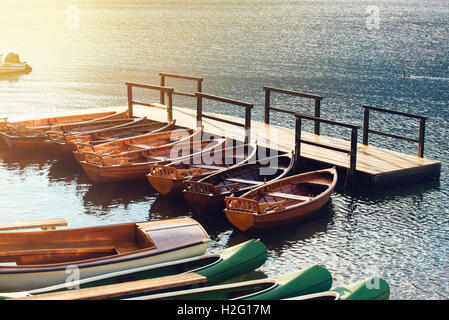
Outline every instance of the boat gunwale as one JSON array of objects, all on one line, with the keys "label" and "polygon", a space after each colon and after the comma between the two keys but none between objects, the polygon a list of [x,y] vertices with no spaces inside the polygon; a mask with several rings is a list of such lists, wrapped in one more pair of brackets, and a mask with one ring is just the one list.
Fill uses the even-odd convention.
[{"label": "boat gunwale", "polygon": [[237,288],[250,285],[265,284],[270,284],[272,285],[260,291],[230,299],[228,300],[236,300],[245,298],[260,294],[278,287],[279,283],[279,280],[275,278],[264,278],[266,279],[249,280],[249,281],[233,283],[213,286],[183,290],[166,292],[166,293],[153,294],[147,295],[124,299],[122,300],[141,300],[158,299],[166,297],[175,297],[180,295],[200,293],[205,292],[218,290],[232,288]]},{"label": "boat gunwale", "polygon": [[[75,261],[71,261],[59,263],[35,265],[22,265],[12,266],[0,265],[0,275],[4,274],[19,273],[29,273],[65,270],[68,265],[77,265],[78,268],[83,268],[92,267],[114,263],[119,263],[148,257],[199,245],[201,244],[210,242],[210,237],[202,225],[196,221],[189,217],[177,217],[173,220],[181,220],[181,226],[198,226],[203,233],[206,239],[164,250],[160,250],[155,246],[149,247],[118,254]],[[139,223],[147,223],[148,221],[144,222],[126,223],[101,226],[95,226],[75,228],[68,229],[71,231],[82,231],[88,229],[94,230],[103,227],[107,227],[134,226],[139,229]],[[60,230],[19,232],[23,234],[34,234],[44,232],[67,232],[67,229]],[[159,228],[154,230],[162,230],[171,228],[170,226],[165,228]],[[154,220],[155,222],[166,220]],[[171,227],[176,229],[176,226]],[[144,228],[142,231],[146,231]]]},{"label": "boat gunwale", "polygon": [[[177,161],[185,159],[189,157],[198,155],[204,152],[210,151],[210,150],[220,146],[220,144],[225,144],[228,138],[220,138],[222,139],[206,140],[200,140],[203,142],[216,143],[212,146],[206,149],[198,151],[196,153],[170,159],[170,158],[160,160],[123,164],[105,165],[101,165],[94,163],[88,162],[84,160],[80,161],[80,163],[83,167],[85,166],[100,170],[104,169],[131,168],[137,166],[148,166],[154,164],[162,163],[166,162]],[[131,152],[136,152],[153,151],[159,149],[163,149],[168,147],[172,147],[179,143],[186,143],[186,141],[177,141],[177,142],[165,145],[158,146],[147,150],[136,150]],[[107,156],[106,158],[110,158],[114,159],[114,156],[125,156],[130,153],[125,154],[118,154],[111,157]],[[86,152],[83,154],[96,154],[92,153]],[[143,174],[143,178],[147,177]]]}]

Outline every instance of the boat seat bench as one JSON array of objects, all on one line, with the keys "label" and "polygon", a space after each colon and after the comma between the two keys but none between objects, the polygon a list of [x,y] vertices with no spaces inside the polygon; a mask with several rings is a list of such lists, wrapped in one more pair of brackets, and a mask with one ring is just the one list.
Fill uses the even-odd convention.
[{"label": "boat seat bench", "polygon": [[201,275],[194,273],[187,273],[183,274],[134,281],[95,287],[64,291],[19,298],[19,300],[86,300],[115,299],[127,296],[147,294],[156,291],[167,289],[172,289],[188,287],[195,285],[206,285],[207,278]]},{"label": "boat seat bench", "polygon": [[233,182],[249,184],[260,185],[261,185],[265,182],[259,181],[251,180],[235,178],[226,178],[225,180]]},{"label": "boat seat bench", "polygon": [[290,194],[286,193],[276,192],[264,192],[261,194],[268,196],[274,197],[283,198],[291,200],[308,201],[312,198],[312,197],[297,195]]}]

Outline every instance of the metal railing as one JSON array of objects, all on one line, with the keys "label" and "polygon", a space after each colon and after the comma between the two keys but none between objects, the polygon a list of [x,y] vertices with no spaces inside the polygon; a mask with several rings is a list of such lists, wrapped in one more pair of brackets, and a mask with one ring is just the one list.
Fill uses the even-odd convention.
[{"label": "metal railing", "polygon": [[[368,135],[369,133],[388,137],[407,141],[411,142],[418,143],[418,156],[423,158],[424,154],[425,128],[425,122],[427,119],[427,117],[398,111],[390,110],[382,108],[371,106],[363,105],[364,112],[363,125],[363,144],[368,146]],[[375,111],[396,115],[417,119],[419,120],[419,126],[418,139],[414,138],[407,137],[375,130],[369,129],[369,122],[370,110]]]},{"label": "metal railing", "polygon": [[[139,105],[167,110],[167,118],[169,122],[173,120],[173,113],[172,96],[174,89],[170,87],[166,87],[154,85],[150,85],[130,82],[126,82],[128,99],[128,116],[133,118],[133,105]],[[167,94],[168,100],[166,106],[162,104],[160,105],[148,103],[145,103],[133,100],[133,87],[155,90],[161,91],[161,94]]]},{"label": "metal railing", "polygon": [[[351,181],[355,175],[356,170],[357,154],[357,134],[359,126],[354,125],[320,118],[300,113],[295,113],[296,120],[295,127],[295,163],[299,165],[301,148],[301,143],[303,143],[327,149],[339,152],[347,153],[349,156],[349,168],[348,175]],[[323,123],[342,127],[347,128],[351,130],[350,149],[345,149],[332,146],[302,139],[301,135],[302,123],[302,119],[307,120],[315,121],[315,123]]]},{"label": "metal railing", "polygon": [[[263,87],[265,98],[265,102],[264,107],[265,115],[264,120],[265,124],[269,124],[270,118],[270,110],[294,115],[298,112],[272,107],[270,104],[270,93],[273,92],[295,96],[312,100],[314,100],[314,116],[318,118],[320,117],[320,108],[321,101],[323,97],[318,95],[289,90],[272,87],[266,86]],[[315,120],[314,133],[318,135],[320,134],[320,123]]]},{"label": "metal railing", "polygon": [[[197,116],[196,118],[198,127],[202,125],[202,118],[205,118],[237,126],[245,128],[245,138],[244,142],[245,144],[249,143],[250,139],[251,115],[251,109],[253,108],[253,104],[248,103],[226,98],[200,92],[196,92],[197,102]],[[203,99],[207,99],[240,106],[245,108],[245,116],[243,124],[238,122],[233,121],[209,115],[203,113]]]}]

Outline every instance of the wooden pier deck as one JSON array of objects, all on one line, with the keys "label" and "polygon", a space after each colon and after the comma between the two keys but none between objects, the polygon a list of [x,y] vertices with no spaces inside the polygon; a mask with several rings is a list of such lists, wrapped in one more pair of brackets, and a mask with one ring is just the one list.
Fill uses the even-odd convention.
[{"label": "wooden pier deck", "polygon": [[[423,181],[439,178],[441,162],[380,148],[374,146],[357,143],[356,178],[363,181],[363,183],[375,186],[397,184],[404,182]],[[295,150],[295,130],[287,128],[252,120],[251,125],[251,140],[256,142],[261,146],[287,152]],[[341,170],[349,169],[350,163],[349,155],[338,151],[326,149],[310,144],[302,144],[300,153],[302,159],[323,165],[336,166]],[[245,137],[244,129],[235,127],[207,118],[203,118],[202,123],[205,132],[216,135],[221,135],[243,141]],[[350,141],[324,136],[306,132],[302,132],[302,139],[318,144],[323,144],[349,150],[351,145]],[[176,121],[176,125],[182,127],[196,127],[196,109],[173,107],[173,117]],[[158,121],[167,121],[167,111],[159,108],[148,108],[134,105],[134,115],[145,116]],[[213,117],[217,117],[229,121],[243,123],[243,119],[232,116],[214,113],[204,113]]]}]

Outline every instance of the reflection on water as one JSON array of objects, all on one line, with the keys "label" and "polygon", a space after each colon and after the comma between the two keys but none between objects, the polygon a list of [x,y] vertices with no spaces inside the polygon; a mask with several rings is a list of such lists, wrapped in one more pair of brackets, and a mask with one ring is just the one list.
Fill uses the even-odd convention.
[{"label": "reflection on water", "polygon": [[[159,84],[158,71],[204,76],[204,92],[253,103],[251,119],[263,121],[263,85],[320,94],[324,97],[321,110],[324,118],[362,125],[362,103],[427,116],[425,157],[443,162],[440,182],[376,190],[365,189],[349,190],[339,186],[330,203],[310,220],[265,232],[243,233],[232,227],[220,212],[206,216],[198,216],[188,208],[182,198],[161,198],[145,183],[94,185],[75,163],[55,158],[49,160],[36,149],[24,154],[0,150],[0,221],[9,221],[65,217],[71,227],[101,225],[189,215],[200,221],[211,236],[210,250],[215,251],[257,236],[267,244],[269,251],[267,263],[260,269],[264,274],[275,275],[320,262],[324,263],[333,274],[335,286],[373,275],[373,268],[392,285],[391,299],[447,299],[449,295],[448,259],[449,241],[448,140],[449,98],[447,58],[449,31],[447,25],[449,10],[440,0],[380,1],[381,17],[380,29],[366,29],[365,1],[293,1],[187,0],[183,1],[85,0],[16,0],[0,7],[2,47],[17,52],[33,66],[33,73],[26,75],[0,77],[0,116],[35,118],[43,113],[63,112],[98,107],[127,105],[125,81]],[[393,119],[389,116],[375,115],[369,121],[376,130],[416,137],[416,123]],[[369,138],[373,145],[416,154],[416,145],[375,136]],[[296,99],[274,95],[274,106],[309,113],[314,107]],[[74,4],[80,9],[80,28],[75,30],[66,27],[67,7]],[[294,120],[289,115],[272,114],[271,123],[294,128]],[[207,110],[238,115],[233,109],[211,104]],[[339,136],[338,130],[323,125],[322,133]],[[183,104],[175,97],[174,105],[192,107],[191,100]],[[401,72],[422,77],[400,79]],[[191,87],[179,87],[180,91],[191,92]]]}]

